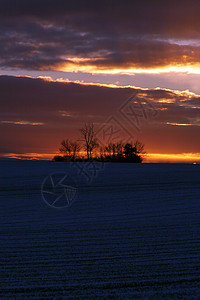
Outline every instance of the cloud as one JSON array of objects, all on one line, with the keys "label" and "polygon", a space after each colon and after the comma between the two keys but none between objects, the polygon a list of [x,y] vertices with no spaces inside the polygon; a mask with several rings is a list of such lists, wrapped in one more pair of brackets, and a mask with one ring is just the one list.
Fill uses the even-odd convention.
[{"label": "cloud", "polygon": [[166,122],[165,124],[173,126],[192,126],[192,125],[196,126],[200,126],[200,123],[194,124],[186,123],[188,124],[182,123],[176,123]]},{"label": "cloud", "polygon": [[[77,83],[68,81],[55,81],[48,79],[24,77],[0,76],[0,103],[1,107],[0,118],[1,120],[0,125],[1,153],[54,153],[59,147],[60,141],[64,138],[80,138],[80,129],[84,122],[90,121],[94,123],[97,130],[102,127],[103,124],[111,122],[110,117],[114,117],[115,122],[118,122],[123,130],[123,134],[129,132],[133,139],[138,137],[145,143],[147,152],[174,153],[177,151],[182,152],[198,152],[200,145],[198,137],[200,133],[200,120],[199,116],[200,102],[200,96],[187,91],[183,92],[160,89],[146,89],[130,87],[121,87],[101,85]],[[132,113],[129,108],[129,99],[134,93],[135,95],[132,101]],[[122,104],[128,111],[127,115],[124,109],[122,115]],[[189,126],[181,126],[186,123]]]},{"label": "cloud", "polygon": [[172,1],[165,3],[157,1],[147,1],[137,2],[129,1],[125,3],[121,1],[102,1],[98,3],[91,1],[76,1],[72,2],[61,0],[56,1],[22,0],[2,0],[1,4],[0,19],[0,67],[5,68],[11,68],[39,70],[51,70],[74,71],[81,70],[87,72],[124,72],[130,70],[157,69],[171,66],[184,67],[198,68],[200,59],[199,50],[200,44],[199,35],[200,21],[199,16],[200,10],[199,3],[195,1],[189,2],[185,0],[179,3]]},{"label": "cloud", "polygon": [[24,125],[39,126],[44,125],[44,123],[40,122],[32,122],[20,120],[21,121],[7,121],[3,120],[5,121],[0,121],[2,123],[8,124],[19,125]]}]

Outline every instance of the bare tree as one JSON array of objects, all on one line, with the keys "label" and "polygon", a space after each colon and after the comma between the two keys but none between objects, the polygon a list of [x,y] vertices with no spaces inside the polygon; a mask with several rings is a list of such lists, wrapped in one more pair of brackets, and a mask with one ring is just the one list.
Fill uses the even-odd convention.
[{"label": "bare tree", "polygon": [[70,157],[71,157],[72,152],[71,141],[67,139],[65,141],[64,139],[61,143],[61,146],[59,150],[60,152]]},{"label": "bare tree", "polygon": [[124,143],[121,141],[117,143],[116,146],[116,151],[117,157],[122,157],[123,155],[123,151]]},{"label": "bare tree", "polygon": [[144,150],[144,143],[143,145],[140,141],[136,140],[134,144],[135,149],[135,153],[140,154],[145,154],[146,152]]},{"label": "bare tree", "polygon": [[106,153],[106,150],[104,146],[101,146],[99,149],[99,154],[101,158],[105,157]]},{"label": "bare tree", "polygon": [[92,154],[93,150],[97,148],[99,146],[97,142],[97,140],[95,136],[94,127],[93,123],[85,123],[84,127],[83,127],[80,129],[81,133],[83,139],[82,140],[84,143],[85,149],[87,154],[87,158],[89,159],[92,158]]},{"label": "bare tree", "polygon": [[114,144],[110,143],[106,146],[105,147],[105,151],[107,152],[108,156],[111,156],[109,157],[113,156],[113,145]]},{"label": "bare tree", "polygon": [[74,160],[76,158],[80,150],[80,145],[75,141],[71,141],[72,156]]},{"label": "bare tree", "polygon": [[119,143],[109,143],[105,148],[105,149],[109,156],[112,156],[114,158],[117,156],[118,157],[123,155],[123,143],[121,142],[117,142]]},{"label": "bare tree", "polygon": [[61,142],[60,152],[66,155],[70,158],[71,158],[75,159],[77,156],[80,150],[80,145],[75,141],[71,141],[73,140],[66,139]]}]

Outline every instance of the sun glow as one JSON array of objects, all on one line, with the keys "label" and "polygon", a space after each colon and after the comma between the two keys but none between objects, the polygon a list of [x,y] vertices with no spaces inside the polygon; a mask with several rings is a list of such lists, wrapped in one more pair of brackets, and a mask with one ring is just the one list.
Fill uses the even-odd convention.
[{"label": "sun glow", "polygon": [[146,156],[146,162],[172,162],[170,163],[181,162],[190,163],[199,162],[200,164],[200,153],[188,153],[170,154],[169,154],[151,153],[148,153]]},{"label": "sun glow", "polygon": [[[186,163],[199,164],[200,162],[200,153],[180,153],[176,154],[160,153],[149,153],[144,155],[144,162],[147,163],[157,163],[161,162],[174,163]],[[2,156],[2,157],[7,158],[25,160],[52,160],[54,156],[59,155],[60,155],[60,152],[56,151],[58,152],[46,153],[7,153],[3,155]],[[80,154],[83,156],[84,152]]]},{"label": "sun glow", "polygon": [[23,160],[52,160],[52,159],[54,156],[60,154],[58,153],[9,153],[2,155],[2,157],[7,158]]},{"label": "sun glow", "polygon": [[[200,64],[185,64],[169,65],[161,67],[147,68],[128,67],[126,68],[117,68],[110,66],[108,67],[103,65],[104,58],[78,58],[70,58],[65,62],[56,66],[56,71],[71,72],[81,72],[99,74],[109,74],[113,75],[118,74],[130,75],[139,74],[152,74],[171,73],[169,72],[176,73],[199,74],[200,74]],[[102,63],[95,65],[95,61],[96,62],[100,60]]]}]

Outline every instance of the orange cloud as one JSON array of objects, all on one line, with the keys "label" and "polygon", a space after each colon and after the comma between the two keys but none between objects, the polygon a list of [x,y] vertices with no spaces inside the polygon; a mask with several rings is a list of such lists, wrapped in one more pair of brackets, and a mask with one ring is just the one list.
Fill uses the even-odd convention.
[{"label": "orange cloud", "polygon": [[20,120],[22,121],[0,121],[2,123],[8,124],[19,125],[26,125],[37,126],[41,126],[45,124],[42,122],[36,122],[24,121]]},{"label": "orange cloud", "polygon": [[160,67],[148,66],[141,68],[140,65],[133,62],[130,62],[126,65],[119,67],[115,65],[111,65],[105,64],[104,66],[103,61],[106,59],[101,58],[102,63],[95,65],[94,61],[100,60],[98,59],[79,58],[75,57],[67,62],[63,62],[53,66],[49,66],[52,70],[66,72],[79,72],[99,74],[108,74],[112,75],[121,74],[125,75],[144,74],[156,74],[171,73],[175,73],[200,74],[200,66],[199,62],[186,63],[183,61],[178,63],[170,64],[166,64],[162,63]]}]

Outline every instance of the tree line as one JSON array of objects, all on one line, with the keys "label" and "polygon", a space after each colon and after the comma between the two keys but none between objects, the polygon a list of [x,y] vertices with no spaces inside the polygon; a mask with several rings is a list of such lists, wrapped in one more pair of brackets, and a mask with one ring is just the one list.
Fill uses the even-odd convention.
[{"label": "tree line", "polygon": [[[53,156],[53,161],[99,161],[122,162],[133,162],[140,163],[143,161],[145,152],[144,150],[144,146],[141,142],[137,140],[134,142],[124,143],[121,141],[114,143],[110,143],[104,146],[100,146],[96,137],[93,123],[87,123],[80,129],[81,139],[76,141],[69,139],[63,140],[59,149],[60,155]],[[86,156],[80,154],[81,151],[86,153]]]}]

